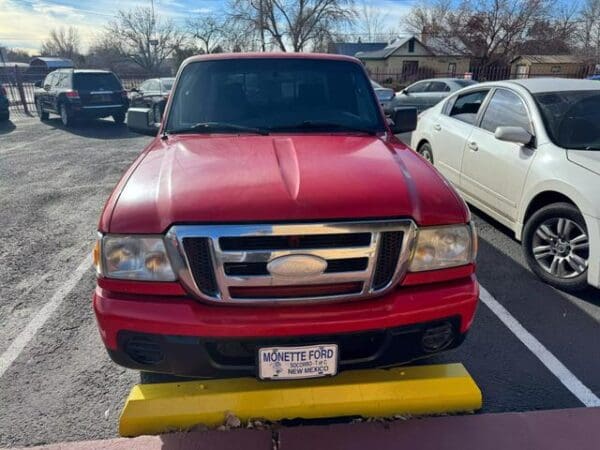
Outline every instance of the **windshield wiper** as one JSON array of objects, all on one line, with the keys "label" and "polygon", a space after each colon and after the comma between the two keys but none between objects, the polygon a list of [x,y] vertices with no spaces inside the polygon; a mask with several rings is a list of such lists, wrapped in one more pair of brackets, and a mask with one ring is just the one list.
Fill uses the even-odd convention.
[{"label": "windshield wiper", "polygon": [[285,125],[269,128],[269,131],[290,130],[309,130],[332,131],[343,131],[364,133],[366,134],[373,135],[377,134],[377,130],[367,128],[341,124],[332,122],[318,121],[312,121],[308,120],[297,124]]},{"label": "windshield wiper", "polygon": [[264,135],[269,135],[268,130],[259,128],[240,125],[223,122],[199,122],[189,127],[167,130],[168,135],[169,134],[198,133],[207,133],[223,131],[234,131],[246,133],[250,133]]}]

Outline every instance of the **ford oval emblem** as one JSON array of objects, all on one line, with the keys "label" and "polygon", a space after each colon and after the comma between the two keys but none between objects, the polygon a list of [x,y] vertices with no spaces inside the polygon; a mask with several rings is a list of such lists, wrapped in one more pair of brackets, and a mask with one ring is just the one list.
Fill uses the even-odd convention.
[{"label": "ford oval emblem", "polygon": [[301,255],[294,255],[282,256],[272,260],[267,264],[267,269],[271,275],[280,277],[295,278],[303,278],[317,276],[323,274],[327,267],[327,261],[320,257],[312,255]]}]

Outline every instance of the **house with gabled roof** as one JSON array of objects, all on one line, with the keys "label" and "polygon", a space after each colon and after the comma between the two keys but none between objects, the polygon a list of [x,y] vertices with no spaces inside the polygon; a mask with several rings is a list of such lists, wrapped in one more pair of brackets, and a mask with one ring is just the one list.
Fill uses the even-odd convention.
[{"label": "house with gabled roof", "polygon": [[471,58],[459,42],[447,42],[447,40],[429,39],[425,42],[413,34],[398,38],[380,50],[365,52],[359,52],[355,56],[363,62],[370,73],[375,75],[380,74],[392,74],[399,75],[406,79],[415,78],[424,74],[431,76],[462,76],[470,70]]}]

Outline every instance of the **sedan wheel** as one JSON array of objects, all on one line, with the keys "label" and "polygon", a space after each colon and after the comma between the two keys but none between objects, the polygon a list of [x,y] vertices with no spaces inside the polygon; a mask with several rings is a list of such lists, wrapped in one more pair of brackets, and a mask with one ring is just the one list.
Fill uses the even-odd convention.
[{"label": "sedan wheel", "polygon": [[432,149],[430,144],[428,143],[424,143],[419,147],[418,152],[422,157],[430,163],[432,164],[434,163]]},{"label": "sedan wheel", "polygon": [[550,284],[565,290],[578,290],[584,288],[587,284],[587,273],[589,254],[589,240],[585,223],[581,214],[574,205],[564,203],[559,203],[542,208],[532,216],[525,226],[523,245],[529,264],[535,273]]}]

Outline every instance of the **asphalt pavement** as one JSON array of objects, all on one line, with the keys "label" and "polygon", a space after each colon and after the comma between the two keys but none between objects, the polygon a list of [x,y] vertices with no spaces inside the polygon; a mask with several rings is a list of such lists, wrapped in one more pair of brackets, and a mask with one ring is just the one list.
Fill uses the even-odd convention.
[{"label": "asphalt pavement", "polygon": [[[94,288],[94,274],[87,260],[95,238],[96,225],[105,200],[122,173],[150,140],[110,121],[98,121],[67,130],[55,118],[43,124],[35,118],[16,116],[9,124],[0,124],[0,329],[0,446],[29,445],[116,437],[119,412],[132,385],[140,379],[137,373],[119,367],[110,362],[99,337],[91,308],[91,294]],[[484,399],[483,412],[503,412],[584,407],[581,392],[589,392],[587,399],[600,397],[600,291],[591,289],[574,296],[557,291],[538,280],[527,268],[519,246],[508,230],[480,212],[472,210],[481,237],[477,276],[488,294],[542,347],[527,345],[523,333],[511,328],[486,304],[480,304],[471,333],[460,348],[428,360],[424,363],[462,362],[482,389]],[[555,358],[550,365],[547,353]]]}]

